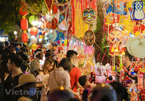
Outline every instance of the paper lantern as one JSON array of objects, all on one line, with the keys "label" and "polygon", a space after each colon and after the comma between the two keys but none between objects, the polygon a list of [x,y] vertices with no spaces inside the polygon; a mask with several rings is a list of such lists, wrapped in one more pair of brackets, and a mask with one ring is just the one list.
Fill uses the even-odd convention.
[{"label": "paper lantern", "polygon": [[38,32],[38,29],[36,27],[32,27],[30,33],[32,35],[36,36]]},{"label": "paper lantern", "polygon": [[36,44],[32,44],[31,47],[31,49],[36,50],[37,49],[37,45]]},{"label": "paper lantern", "polygon": [[33,24],[34,21],[38,21],[38,17],[34,15],[31,15],[29,18],[29,22],[32,26]]},{"label": "paper lantern", "polygon": [[37,39],[34,35],[34,37],[31,37],[31,43],[36,44],[37,43]]},{"label": "paper lantern", "polygon": [[56,14],[58,11],[58,7],[54,4],[53,3],[52,8],[53,14]]},{"label": "paper lantern", "polygon": [[21,19],[21,29],[23,30],[27,30],[28,28],[28,20],[26,19]]},{"label": "paper lantern", "polygon": [[22,40],[25,44],[28,40],[28,35],[26,33],[22,33]]},{"label": "paper lantern", "polygon": [[26,11],[25,7],[21,7],[19,10],[20,15],[22,16],[26,16],[27,14],[27,9]]},{"label": "paper lantern", "polygon": [[56,29],[57,27],[58,22],[56,18],[55,18],[53,19],[52,20],[52,29]]},{"label": "paper lantern", "polygon": [[46,28],[49,29],[52,27],[52,23],[51,22],[47,22],[46,24]]}]

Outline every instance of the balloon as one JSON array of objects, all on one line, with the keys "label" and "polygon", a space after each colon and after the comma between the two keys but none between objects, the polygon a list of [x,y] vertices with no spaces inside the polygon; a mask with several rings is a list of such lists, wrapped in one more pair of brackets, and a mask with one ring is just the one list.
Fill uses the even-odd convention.
[{"label": "balloon", "polygon": [[36,44],[32,44],[31,47],[31,49],[36,50],[37,49],[37,45]]},{"label": "balloon", "polygon": [[37,38],[34,36],[32,36],[31,39],[31,43],[36,44],[37,42]]},{"label": "balloon", "polygon": [[35,21],[38,21],[38,17],[35,15],[31,15],[29,18],[29,22],[32,26],[34,24],[31,22]]},{"label": "balloon", "polygon": [[38,29],[36,27],[32,27],[30,33],[32,35],[36,36],[38,32]]}]

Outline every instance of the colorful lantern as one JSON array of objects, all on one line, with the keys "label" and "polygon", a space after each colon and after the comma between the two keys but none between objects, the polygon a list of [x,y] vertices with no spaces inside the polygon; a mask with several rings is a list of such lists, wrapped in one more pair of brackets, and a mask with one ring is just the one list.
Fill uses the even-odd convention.
[{"label": "colorful lantern", "polygon": [[37,49],[37,45],[36,44],[32,44],[31,47],[31,49],[36,50]]},{"label": "colorful lantern", "polygon": [[19,10],[20,15],[22,16],[26,16],[27,14],[27,10],[23,7],[22,6]]},{"label": "colorful lantern", "polygon": [[28,20],[26,19],[21,19],[21,29],[23,30],[27,30],[28,28]]},{"label": "colorful lantern", "polygon": [[53,3],[52,8],[53,14],[56,14],[58,11],[58,7],[54,4]]},{"label": "colorful lantern", "polygon": [[34,21],[38,21],[38,17],[34,15],[31,15],[29,18],[29,22],[32,26],[34,22]]},{"label": "colorful lantern", "polygon": [[30,33],[32,35],[36,36],[38,32],[38,29],[36,27],[32,27]]},{"label": "colorful lantern", "polygon": [[22,40],[25,44],[28,40],[28,35],[26,33],[22,33]]},{"label": "colorful lantern", "polygon": [[55,18],[53,19],[52,20],[52,29],[56,29],[57,27],[58,22],[56,18]]},{"label": "colorful lantern", "polygon": [[32,36],[31,39],[31,43],[36,44],[37,42],[37,38],[34,36]]},{"label": "colorful lantern", "polygon": [[46,28],[49,29],[51,29],[52,25],[52,23],[51,22],[47,22],[46,24]]}]

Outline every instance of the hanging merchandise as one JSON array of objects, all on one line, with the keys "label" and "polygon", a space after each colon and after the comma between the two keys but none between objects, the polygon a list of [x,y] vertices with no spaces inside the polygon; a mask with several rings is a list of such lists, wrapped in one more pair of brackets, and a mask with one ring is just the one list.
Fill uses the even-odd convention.
[{"label": "hanging merchandise", "polygon": [[52,27],[52,22],[47,22],[46,24],[46,28],[49,29],[53,28]]},{"label": "hanging merchandise", "polygon": [[25,19],[21,19],[21,29],[23,30],[27,30],[28,28],[28,21],[25,17]]},{"label": "hanging merchandise", "polygon": [[71,0],[57,0],[58,3],[63,4],[64,4],[70,1]]},{"label": "hanging merchandise", "polygon": [[49,12],[51,10],[52,0],[44,0],[48,9]]},{"label": "hanging merchandise", "polygon": [[58,8],[56,4],[53,4],[52,7],[53,14],[56,14],[58,12]]},{"label": "hanging merchandise", "polygon": [[31,42],[32,44],[36,44],[37,42],[37,38],[35,36],[31,36]]},{"label": "hanging merchandise", "polygon": [[56,29],[58,25],[58,22],[56,18],[53,18],[52,21],[52,29]]},{"label": "hanging merchandise", "polygon": [[143,9],[143,2],[141,1],[134,1],[132,5],[133,6],[132,9],[133,9],[131,13],[131,16],[132,20],[141,20],[145,18],[145,15]]},{"label": "hanging merchandise", "polygon": [[89,30],[85,32],[84,37],[84,41],[87,46],[92,46],[95,42],[95,34],[90,30]]},{"label": "hanging merchandise", "polygon": [[35,26],[36,22],[37,24],[38,18],[36,15],[31,15],[29,18],[29,23],[34,26]]},{"label": "hanging merchandise", "polygon": [[132,55],[139,58],[145,58],[145,38],[130,38],[127,43],[127,48],[131,55]]},{"label": "hanging merchandise", "polygon": [[38,29],[36,27],[32,27],[30,33],[32,35],[36,36],[38,32]]},{"label": "hanging merchandise", "polygon": [[122,40],[122,32],[120,30],[116,29],[112,29],[109,34],[109,36],[108,34],[110,44],[116,45],[120,44],[120,43]]},{"label": "hanging merchandise", "polygon": [[21,0],[20,6],[21,6],[19,10],[20,15],[22,16],[26,16],[27,14],[26,4],[22,1]]},{"label": "hanging merchandise", "polygon": [[90,24],[94,23],[94,22],[96,18],[96,14],[95,10],[91,8],[88,8],[84,10],[83,13],[82,17],[84,22],[88,24]]},{"label": "hanging merchandise", "polygon": [[22,40],[25,44],[28,40],[28,35],[26,33],[22,33]]}]

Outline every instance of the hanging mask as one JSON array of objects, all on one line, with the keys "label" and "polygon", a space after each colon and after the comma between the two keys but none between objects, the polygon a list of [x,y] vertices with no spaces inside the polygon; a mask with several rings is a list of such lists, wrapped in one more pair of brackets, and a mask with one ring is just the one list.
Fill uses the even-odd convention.
[{"label": "hanging mask", "polygon": [[122,40],[122,32],[121,31],[117,29],[115,29],[111,30],[111,32],[109,34],[109,40],[111,44],[118,45]]},{"label": "hanging mask", "polygon": [[84,41],[87,46],[92,46],[95,42],[95,35],[91,30],[87,30],[89,31],[85,32],[84,37]]},{"label": "hanging mask", "polygon": [[84,10],[83,13],[82,17],[84,22],[88,24],[92,24],[95,20],[96,19],[96,15],[95,10],[91,8],[88,8]]}]

